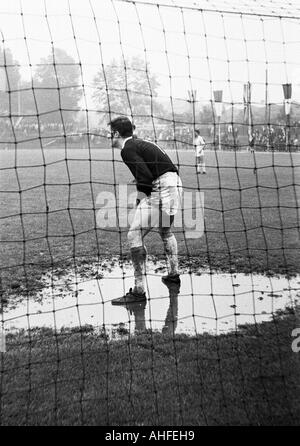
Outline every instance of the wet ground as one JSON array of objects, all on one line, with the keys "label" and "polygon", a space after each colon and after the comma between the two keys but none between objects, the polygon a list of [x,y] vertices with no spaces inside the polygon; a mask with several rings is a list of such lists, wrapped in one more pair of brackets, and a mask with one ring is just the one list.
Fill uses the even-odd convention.
[{"label": "wet ground", "polygon": [[65,327],[71,328],[89,325],[108,334],[111,338],[149,329],[172,333],[199,334],[206,332],[217,335],[238,329],[239,325],[259,323],[270,320],[275,313],[288,307],[294,308],[300,304],[300,276],[288,279],[284,277],[268,277],[254,274],[250,275],[217,273],[210,274],[204,271],[198,275],[186,273],[182,274],[180,287],[174,285],[167,287],[161,280],[161,276],[165,273],[164,269],[150,263],[147,278],[147,300],[144,304],[133,304],[126,306],[113,306],[111,300],[122,295],[133,285],[133,268],[128,264],[122,267],[119,265],[98,274],[96,278],[89,280],[70,274],[65,277],[54,278],[49,274],[45,277],[46,285],[38,299],[28,298],[13,306],[8,306],[2,315],[3,326],[6,331],[39,327],[48,327],[59,330]]}]

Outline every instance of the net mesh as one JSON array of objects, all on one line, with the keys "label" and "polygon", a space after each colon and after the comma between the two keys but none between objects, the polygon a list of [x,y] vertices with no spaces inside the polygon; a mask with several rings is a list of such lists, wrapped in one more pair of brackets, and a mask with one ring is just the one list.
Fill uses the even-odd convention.
[{"label": "net mesh", "polygon": [[[299,175],[300,91],[299,80],[299,2],[258,1],[139,1],[123,0],[38,2],[19,0],[0,5],[0,196],[1,258],[0,273],[1,321],[0,344],[0,425],[175,425],[298,424],[300,419],[299,390]],[[154,228],[145,240],[148,251],[145,303],[115,308],[111,300],[126,293],[133,282],[133,269],[128,253],[127,234],[137,192],[118,150],[113,148],[107,125],[115,116],[127,116],[135,123],[137,136],[154,142],[166,151],[178,169],[183,183],[184,206],[175,226],[182,287],[161,284],[161,277],[167,270],[158,229]],[[204,152],[195,152],[194,133],[197,128],[204,140]]]}]

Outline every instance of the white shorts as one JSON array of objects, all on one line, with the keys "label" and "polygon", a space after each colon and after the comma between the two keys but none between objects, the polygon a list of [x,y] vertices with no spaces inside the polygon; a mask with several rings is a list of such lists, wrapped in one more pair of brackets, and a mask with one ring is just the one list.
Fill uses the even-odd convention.
[{"label": "white shorts", "polygon": [[174,215],[177,213],[181,206],[182,190],[182,183],[180,178],[176,172],[167,172],[151,183],[153,186],[151,195],[142,199],[137,208],[130,226],[130,230],[144,230],[148,231],[157,226],[170,227],[174,219]]},{"label": "white shorts", "polygon": [[204,151],[203,147],[197,147],[196,150],[196,157],[203,156],[204,156]]},{"label": "white shorts", "polygon": [[176,172],[167,172],[161,176],[156,180],[152,184],[153,186],[151,194],[148,200],[151,206],[157,206],[164,212],[169,215],[175,215],[177,212],[181,204],[182,192],[182,183],[180,178]]}]

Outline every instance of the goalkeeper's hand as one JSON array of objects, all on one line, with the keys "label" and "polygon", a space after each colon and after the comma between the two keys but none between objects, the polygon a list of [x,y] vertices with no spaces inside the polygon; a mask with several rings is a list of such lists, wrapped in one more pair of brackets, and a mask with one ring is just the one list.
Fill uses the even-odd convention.
[{"label": "goalkeeper's hand", "polygon": [[137,198],[136,199],[135,204],[133,203],[129,205],[129,209],[133,209],[137,208],[141,201],[141,199]]},{"label": "goalkeeper's hand", "polygon": [[143,199],[147,198],[147,196],[145,195],[146,194],[140,191],[138,191],[136,201],[136,207],[138,206]]}]

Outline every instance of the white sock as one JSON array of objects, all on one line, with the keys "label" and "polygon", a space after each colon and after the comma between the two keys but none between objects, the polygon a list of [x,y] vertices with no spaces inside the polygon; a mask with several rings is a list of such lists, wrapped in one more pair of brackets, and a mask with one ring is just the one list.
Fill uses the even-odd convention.
[{"label": "white sock", "polygon": [[145,286],[146,264],[146,252],[145,248],[143,246],[139,247],[131,248],[131,256],[134,269],[134,274],[135,282],[134,291],[141,293],[145,292]]},{"label": "white sock", "polygon": [[177,245],[177,241],[174,235],[175,234],[168,234],[167,237],[163,237],[163,240],[166,257],[167,257],[168,269],[170,275],[174,275],[178,274],[178,256]]}]

